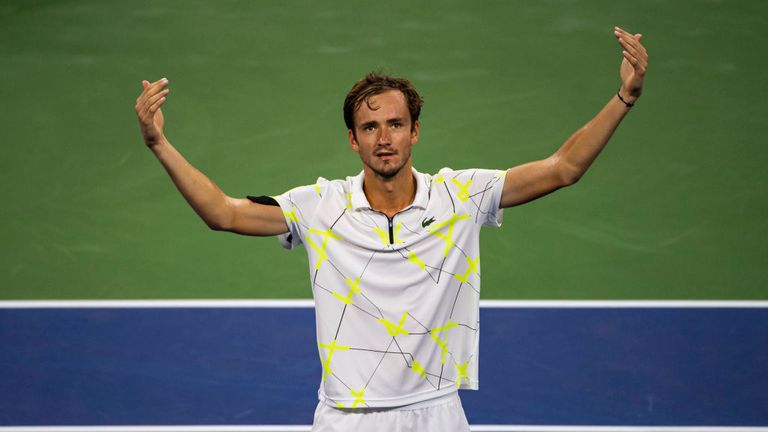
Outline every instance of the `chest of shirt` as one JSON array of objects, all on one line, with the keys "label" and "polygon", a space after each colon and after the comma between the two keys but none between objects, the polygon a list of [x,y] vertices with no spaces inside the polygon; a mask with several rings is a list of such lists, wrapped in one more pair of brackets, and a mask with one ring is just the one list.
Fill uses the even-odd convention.
[{"label": "chest of shirt", "polygon": [[393,252],[404,249],[425,252],[440,245],[453,246],[460,242],[464,237],[478,228],[476,222],[463,208],[435,192],[431,194],[426,208],[415,206],[406,207],[392,217],[371,208],[352,208],[348,198],[339,193],[325,195],[313,213],[305,218],[303,233],[305,244],[326,245],[327,250],[335,243],[344,243],[343,247],[359,248],[367,251]]}]

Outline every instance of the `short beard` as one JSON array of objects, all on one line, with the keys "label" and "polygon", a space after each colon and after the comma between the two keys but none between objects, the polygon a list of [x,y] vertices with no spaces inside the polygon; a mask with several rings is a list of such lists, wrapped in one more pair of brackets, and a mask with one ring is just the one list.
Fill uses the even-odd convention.
[{"label": "short beard", "polygon": [[[389,166],[383,169],[380,169],[374,166],[373,163],[367,164],[366,165],[377,177],[383,179],[388,180],[393,178],[400,174],[400,173],[408,164],[410,160],[410,153],[407,158],[403,161],[401,165],[397,166]],[[363,160],[364,164],[366,162]]]},{"label": "short beard", "polygon": [[403,165],[398,167],[394,167],[389,170],[385,171],[378,170],[372,167],[370,167],[373,172],[379,177],[385,179],[389,179],[393,178],[398,175],[405,165],[404,163]]}]

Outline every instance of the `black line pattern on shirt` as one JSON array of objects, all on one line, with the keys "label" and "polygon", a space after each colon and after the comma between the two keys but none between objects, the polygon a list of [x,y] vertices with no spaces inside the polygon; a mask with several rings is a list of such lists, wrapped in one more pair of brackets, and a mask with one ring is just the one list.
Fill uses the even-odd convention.
[{"label": "black line pattern on shirt", "polygon": [[392,345],[392,341],[390,341],[388,345],[380,359],[378,364],[377,365],[366,382],[364,388],[367,388],[377,371],[379,367],[383,361],[386,356],[387,352],[391,346]]},{"label": "black line pattern on shirt", "polygon": [[345,207],[344,209],[337,219],[335,220],[333,224],[332,223],[329,229],[331,229],[331,231],[336,224],[346,213],[347,209]]},{"label": "black line pattern on shirt", "polygon": [[[355,308],[368,315],[374,319],[379,320],[377,319],[383,318],[383,314],[382,314],[380,309],[378,310],[381,315],[382,316],[378,317],[374,315],[362,308],[356,304],[352,304]],[[316,283],[313,285],[319,288],[320,288],[332,296],[333,295],[333,291],[328,289],[324,287],[318,283]],[[378,307],[371,301],[366,297],[366,301],[367,299],[371,304],[372,305],[378,309]]]},{"label": "black line pattern on shirt", "polygon": [[373,258],[379,251],[374,251],[368,260],[359,277],[360,280],[362,280],[362,278],[369,265]]},{"label": "black line pattern on shirt", "polygon": [[454,215],[456,212],[456,207],[453,199],[452,194],[451,194],[446,181],[443,181],[445,188],[447,194],[450,199],[452,206]]},{"label": "black line pattern on shirt", "polygon": [[437,389],[440,390],[444,368],[445,364],[441,362],[440,374],[439,375],[438,384]]},{"label": "black line pattern on shirt", "polygon": [[408,231],[414,234],[419,235],[423,233],[423,229],[422,232],[422,233],[415,231],[409,227],[404,223],[401,223],[401,226],[405,227]]},{"label": "black line pattern on shirt", "polygon": [[[496,183],[501,180],[501,177],[496,177],[490,180],[481,191],[479,191],[474,194],[470,195],[471,201],[475,206],[477,210],[475,217],[475,222],[478,223],[479,218],[480,214],[486,215],[497,210],[493,209],[489,211],[482,211],[482,204],[487,193],[494,188]],[[475,203],[474,197],[479,194],[481,194],[480,203]]]},{"label": "black line pattern on shirt", "polygon": [[463,282],[461,282],[458,287],[457,290],[456,294],[451,310],[449,317],[449,319],[452,319],[455,308],[455,306],[462,288],[463,284]]},{"label": "black line pattern on shirt", "polygon": [[288,194],[288,200],[292,207],[298,210],[300,216],[296,222],[298,224],[304,228],[306,231],[310,228],[305,224],[302,222],[306,219],[305,218],[301,209],[297,202],[292,198],[292,192]]},{"label": "black line pattern on shirt", "polygon": [[338,336],[345,313],[348,305],[346,304],[345,304],[342,311],[334,338],[334,340],[338,339]]},{"label": "black line pattern on shirt", "polygon": [[392,336],[392,339],[395,344],[396,344],[399,351],[402,355],[405,362],[408,367],[410,368],[411,366],[408,362],[402,349],[400,345],[397,341],[396,336]]},{"label": "black line pattern on shirt", "polygon": [[[400,249],[395,250],[401,255],[402,258],[408,260],[408,257],[404,254],[403,254],[402,250],[407,250],[405,251],[412,252],[406,247],[404,247]],[[439,278],[437,279],[429,272],[425,270],[431,280],[437,284],[439,282]],[[424,263],[425,267],[429,267],[435,269],[437,269],[426,264],[425,265]]]},{"label": "black line pattern on shirt", "polygon": [[407,315],[415,321],[426,330],[428,334],[431,330],[419,321],[418,319],[408,312],[408,314]]}]

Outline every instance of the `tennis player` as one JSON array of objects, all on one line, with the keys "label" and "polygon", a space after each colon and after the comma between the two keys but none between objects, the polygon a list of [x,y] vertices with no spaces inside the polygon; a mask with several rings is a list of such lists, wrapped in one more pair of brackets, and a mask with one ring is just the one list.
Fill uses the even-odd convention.
[{"label": "tennis player", "polygon": [[164,136],[162,107],[169,92],[167,79],[145,82],[135,107],[145,142],[166,169],[180,192],[211,229],[258,236],[277,236],[286,249],[303,245],[308,257],[310,281],[316,308],[318,350],[323,369],[313,431],[469,431],[457,389],[478,389],[478,359],[480,268],[479,232],[482,226],[501,226],[504,208],[520,205],[577,182],[582,177],[641,94],[648,58],[639,34],[631,34],[618,27],[613,32],[623,50],[620,71],[621,85],[595,117],[573,134],[550,157],[504,170],[445,168],[434,174],[419,173],[413,166],[412,149],[419,141],[422,99],[409,80],[372,73],[355,83],[343,102],[343,111],[351,149],[359,155],[363,165],[360,174],[337,180],[318,179],[314,184],[297,187],[280,195],[233,198],[223,193],[213,182],[187,162]]}]

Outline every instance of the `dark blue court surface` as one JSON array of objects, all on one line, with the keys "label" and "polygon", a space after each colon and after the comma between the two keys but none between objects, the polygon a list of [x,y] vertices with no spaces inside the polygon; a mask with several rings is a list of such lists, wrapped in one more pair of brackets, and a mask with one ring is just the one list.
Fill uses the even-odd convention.
[{"label": "dark blue court surface", "polygon": [[[0,425],[204,425],[311,424],[321,372],[314,330],[314,311],[309,308],[106,308],[102,309],[0,309]],[[483,308],[481,316],[480,392],[463,391],[462,398],[470,423],[505,425],[627,425],[768,426],[768,308],[586,308]]]}]

